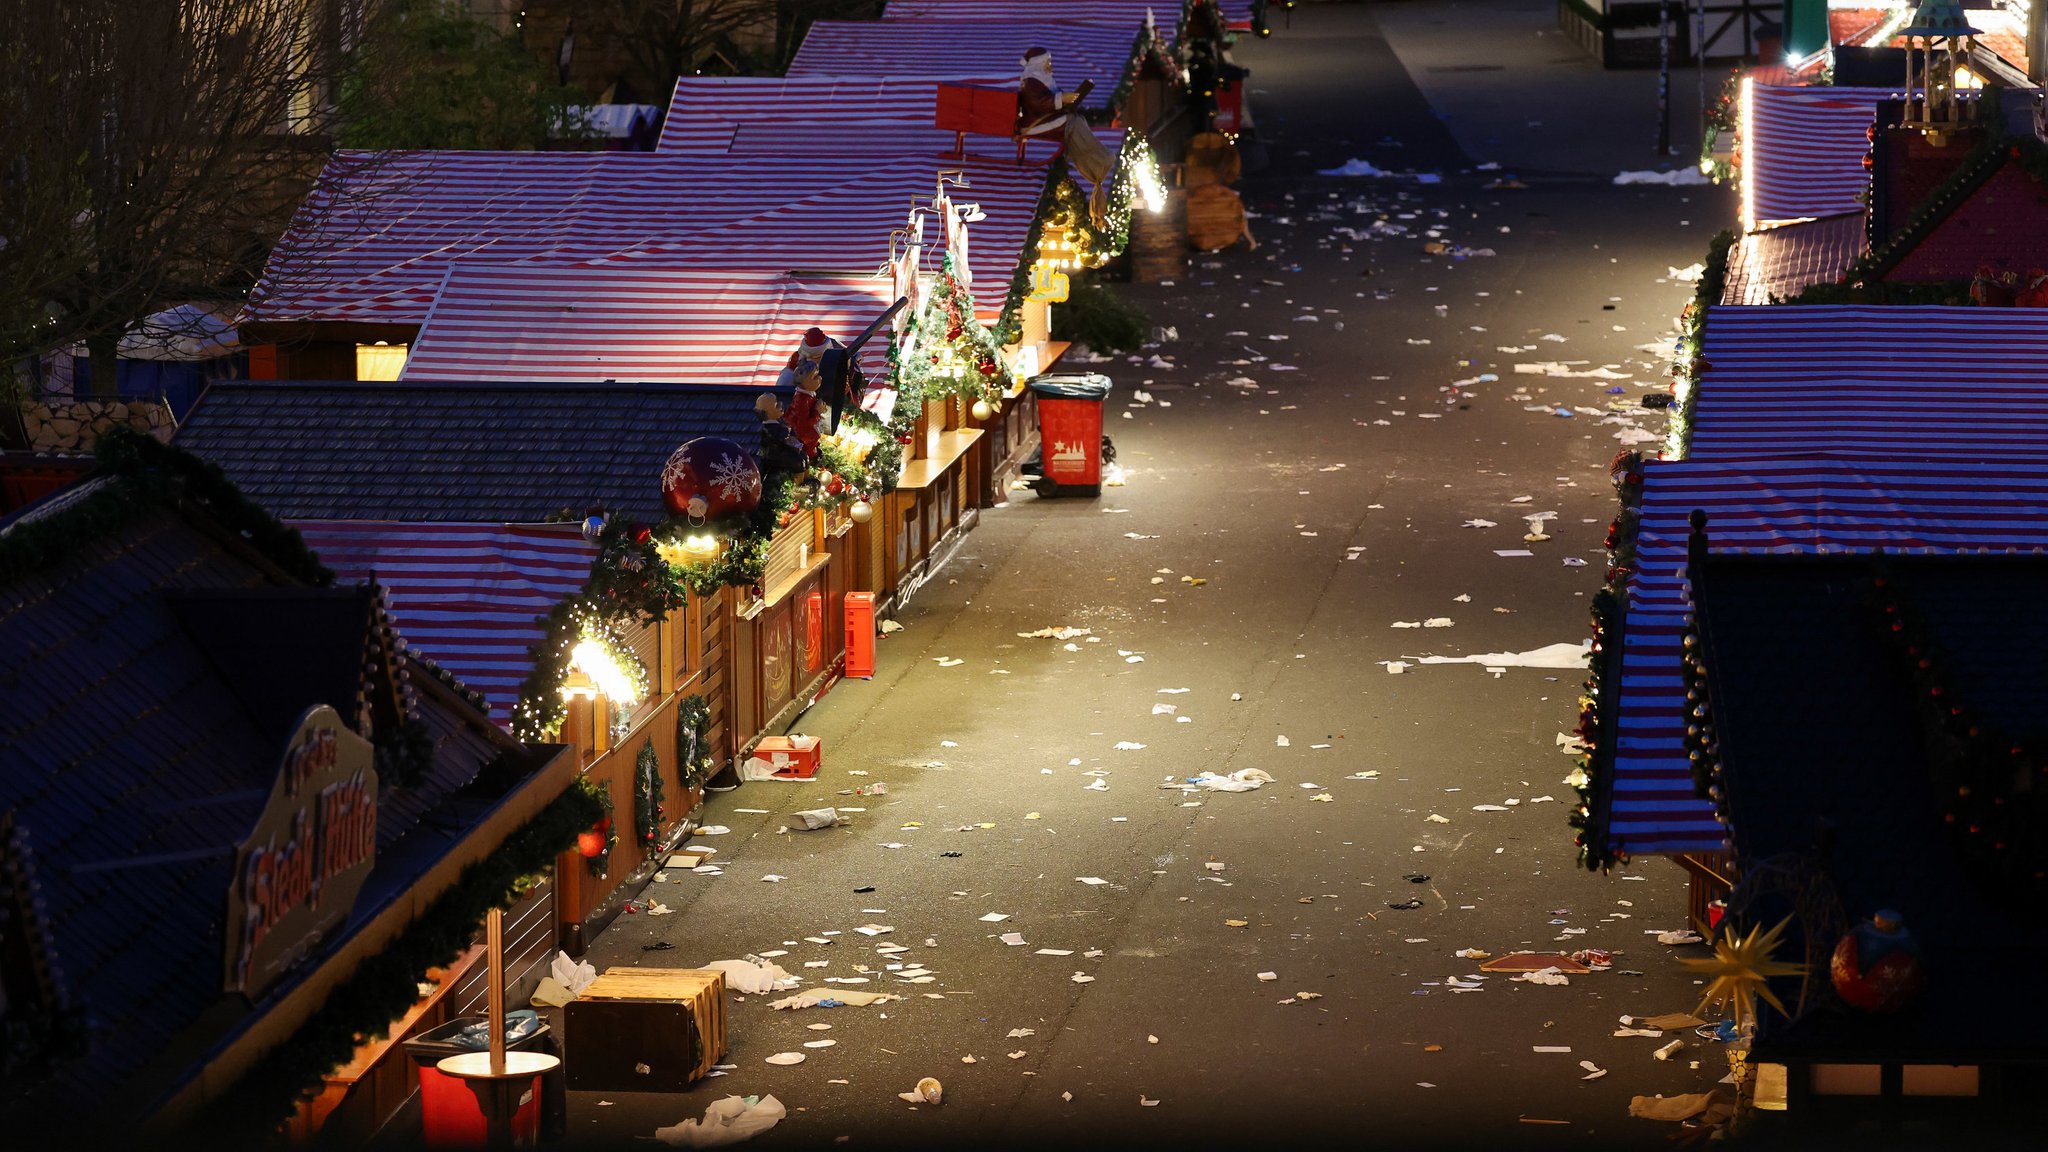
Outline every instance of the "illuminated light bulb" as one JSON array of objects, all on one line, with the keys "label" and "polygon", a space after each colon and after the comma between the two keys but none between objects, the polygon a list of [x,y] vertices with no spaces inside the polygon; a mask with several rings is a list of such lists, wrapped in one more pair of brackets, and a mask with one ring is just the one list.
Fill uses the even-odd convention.
[{"label": "illuminated light bulb", "polygon": [[709,533],[694,533],[685,538],[682,545],[686,551],[698,557],[714,556],[718,550],[718,542],[716,537]]},{"label": "illuminated light bulb", "polygon": [[864,498],[856,500],[849,509],[849,516],[855,523],[866,524],[873,518],[873,506]]},{"label": "illuminated light bulb", "polygon": [[[584,674],[583,680],[593,685],[596,691],[617,704],[630,705],[638,702],[640,694],[634,679],[604,646],[587,636],[572,650],[572,668]],[[563,690],[566,697],[572,693],[573,674],[565,679]],[[592,695],[579,682],[574,688],[574,694]]]}]

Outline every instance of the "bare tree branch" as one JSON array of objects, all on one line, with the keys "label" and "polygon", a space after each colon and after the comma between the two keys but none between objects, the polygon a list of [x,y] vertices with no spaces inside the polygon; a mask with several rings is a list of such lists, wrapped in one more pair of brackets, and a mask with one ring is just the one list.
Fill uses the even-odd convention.
[{"label": "bare tree branch", "polygon": [[[0,358],[9,363],[82,342],[111,366],[115,342],[131,323],[172,303],[230,296],[250,284],[325,145],[305,132],[319,129],[337,0],[0,0],[0,219]],[[96,388],[111,391],[115,375],[109,370],[95,374]]]}]

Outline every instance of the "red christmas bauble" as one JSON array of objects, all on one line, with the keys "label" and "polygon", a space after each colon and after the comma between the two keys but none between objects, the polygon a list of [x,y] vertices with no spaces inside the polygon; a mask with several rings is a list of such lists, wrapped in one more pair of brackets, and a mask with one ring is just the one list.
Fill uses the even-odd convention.
[{"label": "red christmas bauble", "polygon": [[1861,1011],[1881,1014],[1896,1011],[1915,998],[1927,980],[1917,944],[1903,931],[1886,933],[1867,921],[1843,936],[1832,954],[1829,965],[1831,982],[1844,1002]]},{"label": "red christmas bauble", "polygon": [[606,835],[595,829],[580,832],[577,838],[578,852],[585,858],[596,858],[604,853],[606,845]]},{"label": "red christmas bauble", "polygon": [[647,544],[651,538],[651,529],[645,525],[636,525],[633,532],[633,538],[636,543],[643,545]]},{"label": "red christmas bauble", "polygon": [[762,493],[761,471],[754,457],[731,440],[713,437],[701,437],[686,442],[672,454],[662,470],[661,480],[664,502],[673,515],[715,521],[751,512],[759,503]]}]

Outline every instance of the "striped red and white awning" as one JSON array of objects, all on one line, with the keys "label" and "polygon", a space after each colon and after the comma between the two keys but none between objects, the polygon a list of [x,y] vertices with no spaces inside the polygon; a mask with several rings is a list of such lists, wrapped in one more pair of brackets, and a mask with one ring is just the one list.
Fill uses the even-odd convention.
[{"label": "striped red and white awning", "polygon": [[1702,354],[1707,366],[1696,383],[1688,456],[1699,460],[1815,452],[1892,459],[1999,461],[2048,453],[2048,309],[1896,306],[1715,307],[1706,325]]},{"label": "striped red and white awning", "polygon": [[1684,616],[1691,609],[1686,566],[1691,512],[1704,510],[1709,550],[1714,553],[1844,554],[1889,551],[1905,553],[2040,552],[2048,548],[2048,456],[2018,452],[2005,462],[1895,461],[1818,456],[1767,459],[1658,461],[1645,465],[1636,573],[1628,590],[1620,684],[1610,695],[1618,746],[1607,793],[1607,844],[1617,851],[1638,855],[1721,851],[1726,835],[1709,801],[1696,797],[1685,745],[1685,701],[1681,659]]},{"label": "striped red and white awning", "polygon": [[[401,374],[407,381],[662,382],[770,387],[809,326],[819,326],[832,338],[849,341],[885,310],[893,298],[888,278],[804,276],[660,266],[648,261],[615,260],[595,263],[462,263],[451,269]],[[863,349],[863,366],[876,381],[887,377],[886,341],[877,339]]]},{"label": "striped red and white awning", "polygon": [[[886,21],[906,21],[938,18],[960,20],[971,19],[995,22],[1044,19],[1112,24],[1137,30],[1150,12],[1162,37],[1173,39],[1185,5],[1174,0],[889,0],[882,17]],[[1263,0],[1221,0],[1219,7],[1227,24],[1234,29],[1250,29],[1255,10]]]},{"label": "striped red and white awning", "polygon": [[819,165],[766,156],[720,161],[680,154],[417,152],[374,157],[350,152],[334,156],[273,254],[245,311],[243,321],[343,320],[414,324],[423,322],[451,265],[464,260],[577,262],[631,256],[744,271],[869,274],[889,258],[891,232],[904,227],[913,205],[930,203],[942,172],[964,175],[969,190],[954,189],[955,199],[980,203],[987,219],[973,225],[969,254],[984,319],[999,312],[1044,190],[1044,169],[971,159],[903,155],[866,164],[858,181],[821,178]]},{"label": "striped red and white awning", "polygon": [[1745,222],[1752,226],[1805,218],[1861,212],[1870,177],[1864,166],[1878,102],[1896,96],[1892,89],[1782,86],[1753,82],[1745,84],[1747,106],[1741,110],[1740,158],[1744,192]]},{"label": "striped red and white awning", "polygon": [[378,581],[387,591],[391,613],[405,642],[487,698],[493,720],[507,727],[521,684],[533,667],[530,649],[545,635],[541,621],[556,604],[584,587],[597,551],[575,524],[526,525],[352,521],[297,521],[292,524],[342,582]]},{"label": "striped red and white awning", "polygon": [[[958,144],[968,156],[1015,165],[1017,153],[1012,137],[955,133],[935,127],[937,92],[940,83],[1015,88],[1016,76],[997,77],[830,78],[682,77],[678,82],[657,151],[719,159],[774,156],[826,162],[845,156],[951,156]],[[1024,164],[1044,165],[1061,147],[1056,133],[1029,140]],[[1092,130],[1113,155],[1121,148],[1124,131],[1098,126]]]},{"label": "striped red and white awning", "polygon": [[1104,24],[967,18],[902,21],[818,21],[812,24],[786,72],[790,78],[834,78],[852,76],[990,76],[1017,83],[1025,50],[1042,46],[1051,53],[1054,74],[1062,91],[1074,91],[1086,80],[1095,85],[1084,107],[1103,108],[1128,72],[1137,45],[1137,29]]}]

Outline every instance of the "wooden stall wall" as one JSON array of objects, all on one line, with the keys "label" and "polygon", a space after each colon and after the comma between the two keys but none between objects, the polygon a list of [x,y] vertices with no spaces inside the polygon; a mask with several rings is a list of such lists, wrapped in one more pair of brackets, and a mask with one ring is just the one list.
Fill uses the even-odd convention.
[{"label": "wooden stall wall", "polygon": [[650,851],[639,842],[635,830],[634,802],[637,761],[641,748],[652,745],[661,766],[665,791],[666,828],[671,831],[694,805],[696,797],[684,791],[677,775],[676,717],[681,694],[669,693],[626,735],[585,769],[584,776],[609,792],[613,807],[612,820],[617,837],[607,866],[602,875],[573,853],[562,856],[563,885],[562,902],[563,947],[573,955],[580,955],[592,937],[617,913],[620,904],[638,881],[650,874],[662,850]]}]

